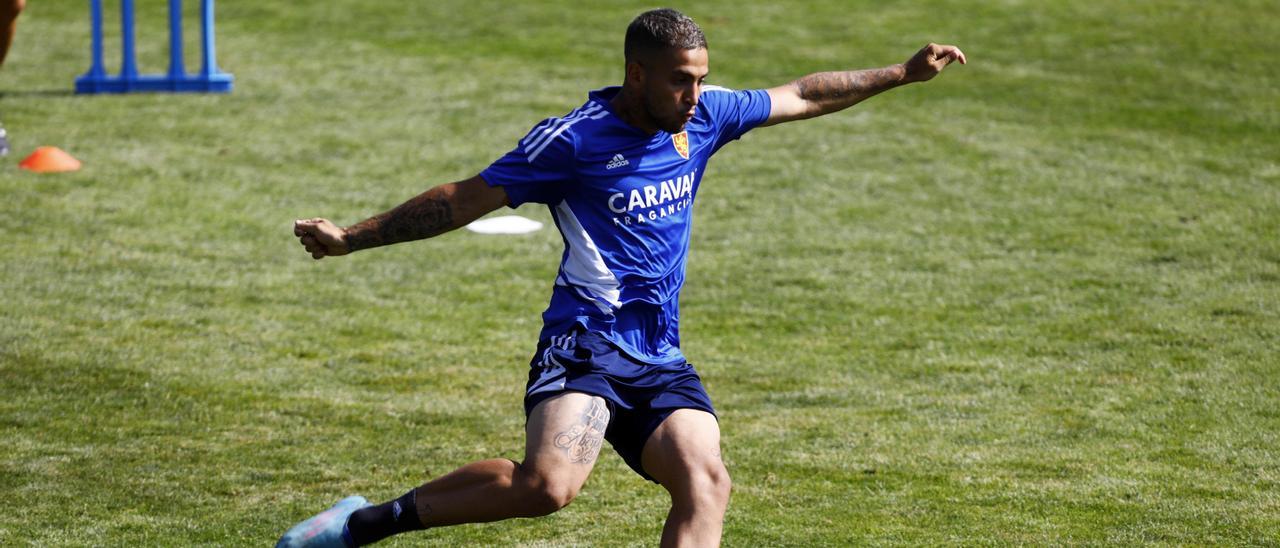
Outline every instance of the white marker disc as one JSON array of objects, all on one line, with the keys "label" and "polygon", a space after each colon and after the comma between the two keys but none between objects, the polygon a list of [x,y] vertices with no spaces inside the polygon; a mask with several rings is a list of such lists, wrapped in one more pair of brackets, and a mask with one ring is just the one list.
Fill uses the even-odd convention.
[{"label": "white marker disc", "polygon": [[481,219],[466,225],[467,229],[480,234],[521,234],[530,233],[541,229],[543,223],[518,216],[510,215]]}]

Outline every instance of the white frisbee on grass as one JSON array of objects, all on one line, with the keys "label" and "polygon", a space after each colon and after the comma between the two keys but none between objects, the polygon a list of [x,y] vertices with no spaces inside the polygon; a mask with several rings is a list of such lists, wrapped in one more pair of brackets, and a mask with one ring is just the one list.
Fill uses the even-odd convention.
[{"label": "white frisbee on grass", "polygon": [[537,221],[514,215],[487,218],[477,220],[465,226],[470,231],[482,234],[524,234],[534,232],[542,228],[542,223]]}]

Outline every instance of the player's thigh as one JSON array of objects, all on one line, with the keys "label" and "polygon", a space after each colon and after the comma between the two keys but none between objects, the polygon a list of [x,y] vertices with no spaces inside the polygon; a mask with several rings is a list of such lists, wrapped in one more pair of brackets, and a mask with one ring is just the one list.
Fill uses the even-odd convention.
[{"label": "player's thigh", "polygon": [[643,469],[671,491],[692,487],[695,483],[708,481],[719,484],[727,484],[728,476],[721,459],[720,430],[716,418],[708,412],[692,409],[677,409],[652,433],[641,454]]},{"label": "player's thigh", "polygon": [[585,483],[598,457],[609,422],[610,415],[606,401],[602,397],[576,392],[564,392],[539,403],[531,412],[526,427],[527,440],[524,467],[542,476],[571,484],[575,489]]}]

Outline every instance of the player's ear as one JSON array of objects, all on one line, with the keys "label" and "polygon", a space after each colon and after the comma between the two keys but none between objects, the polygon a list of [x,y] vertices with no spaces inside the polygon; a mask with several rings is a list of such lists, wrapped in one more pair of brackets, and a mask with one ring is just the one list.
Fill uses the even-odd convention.
[{"label": "player's ear", "polygon": [[625,78],[625,83],[642,87],[645,81],[645,68],[640,62],[636,61],[626,61]]}]

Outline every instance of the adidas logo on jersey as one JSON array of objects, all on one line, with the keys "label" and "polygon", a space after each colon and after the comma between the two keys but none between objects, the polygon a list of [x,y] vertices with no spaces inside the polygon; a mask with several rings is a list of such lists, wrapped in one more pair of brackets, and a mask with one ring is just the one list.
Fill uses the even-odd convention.
[{"label": "adidas logo on jersey", "polygon": [[620,154],[616,154],[606,165],[606,169],[609,170],[629,165],[629,161]]}]

